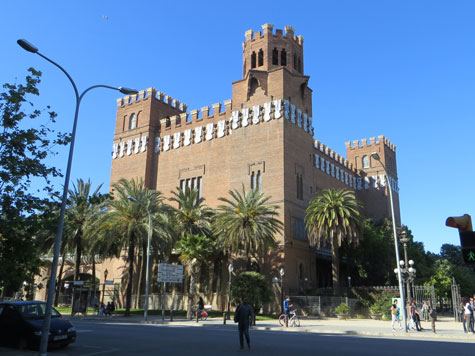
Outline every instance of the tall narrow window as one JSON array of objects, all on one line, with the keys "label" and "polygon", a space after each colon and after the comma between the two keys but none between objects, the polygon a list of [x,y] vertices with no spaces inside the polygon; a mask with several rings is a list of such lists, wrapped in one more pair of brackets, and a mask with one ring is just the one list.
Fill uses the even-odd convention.
[{"label": "tall narrow window", "polygon": [[303,200],[303,175],[298,173],[297,176],[297,199]]},{"label": "tall narrow window", "polygon": [[297,70],[297,55],[298,54],[294,53],[293,60],[293,64],[294,70]]},{"label": "tall narrow window", "polygon": [[196,188],[198,191],[198,198],[199,200],[202,196],[202,177],[200,176],[198,177],[197,178],[197,184]]},{"label": "tall narrow window", "polygon": [[277,48],[274,48],[272,54],[272,64],[274,65],[278,65],[278,52]]},{"label": "tall narrow window", "polygon": [[253,170],[251,173],[251,183],[250,181],[251,185],[251,189],[255,189],[256,187],[256,176]]},{"label": "tall narrow window", "polygon": [[264,58],[263,50],[261,48],[258,53],[258,66],[263,66]]},{"label": "tall narrow window", "polygon": [[136,127],[136,114],[134,113],[132,113],[129,120],[129,130],[135,129]]},{"label": "tall narrow window", "polygon": [[300,55],[298,58],[298,72],[301,73],[302,73],[302,65]]},{"label": "tall narrow window", "polygon": [[281,64],[282,66],[286,66],[287,64],[287,57],[286,50],[284,49],[282,49],[281,54]]},{"label": "tall narrow window", "polygon": [[259,170],[258,169],[257,176],[256,189],[259,190],[261,190],[261,171]]},{"label": "tall narrow window", "polygon": [[366,154],[364,157],[363,155],[362,161],[362,165],[363,169],[366,168],[370,168],[370,163],[369,158]]},{"label": "tall narrow window", "polygon": [[256,68],[256,53],[254,52],[252,52],[251,59],[251,68]]}]

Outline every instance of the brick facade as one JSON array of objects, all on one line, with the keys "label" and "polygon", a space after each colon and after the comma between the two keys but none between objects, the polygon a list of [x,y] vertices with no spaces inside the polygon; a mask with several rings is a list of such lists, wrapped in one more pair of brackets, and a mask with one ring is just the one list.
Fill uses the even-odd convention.
[{"label": "brick facade", "polygon": [[[383,135],[366,143],[347,143],[347,159],[315,140],[312,122],[312,91],[308,86],[309,76],[303,75],[303,36],[294,36],[294,29],[290,27],[273,32],[273,25],[265,24],[262,32],[246,31],[243,46],[243,78],[233,83],[232,100],[188,112],[186,106],[152,88],[118,100],[117,119],[113,145],[111,184],[122,178],[143,178],[149,188],[161,191],[166,197],[183,182],[199,186],[206,203],[211,207],[219,205],[218,197],[228,196],[228,190],[244,187],[250,189],[252,177],[260,177],[261,189],[280,209],[280,217],[284,224],[284,234],[277,237],[280,248],[271,261],[260,269],[270,277],[277,276],[280,268],[285,267],[284,286],[285,290],[295,290],[307,286],[325,286],[331,278],[330,270],[320,270],[325,264],[325,250],[310,249],[303,226],[304,213],[309,201],[317,191],[330,187],[353,189],[364,204],[366,215],[378,219],[390,216],[388,193],[382,167],[368,156],[376,151],[388,168],[394,193],[397,221],[400,221],[395,147]],[[363,156],[369,157],[369,167],[363,167]],[[130,119],[135,114],[135,127]]]}]

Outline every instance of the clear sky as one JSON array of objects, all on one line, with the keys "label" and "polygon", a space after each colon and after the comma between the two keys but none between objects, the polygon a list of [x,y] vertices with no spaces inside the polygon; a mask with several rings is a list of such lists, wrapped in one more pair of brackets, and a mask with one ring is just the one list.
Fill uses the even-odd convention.
[{"label": "clear sky", "polygon": [[[0,39],[0,83],[21,81],[30,66],[42,71],[41,96],[35,103],[39,106],[50,105],[57,112],[60,130],[71,130],[74,111],[74,93],[66,77],[56,68],[38,56],[24,51],[16,43],[17,39],[24,38],[36,45],[42,53],[62,65],[71,75],[81,91],[94,84],[132,87],[140,90],[153,87],[187,104],[190,110],[231,99],[231,82],[242,78],[242,43],[246,29],[258,31],[264,23],[274,23],[274,31],[290,24],[304,38],[305,74],[311,77],[309,85],[313,90],[313,109],[315,137],[340,154],[346,155],[345,142],[384,134],[397,148],[402,223],[412,230],[416,240],[423,242],[427,250],[438,253],[443,243],[460,244],[457,231],[444,226],[446,217],[475,213],[473,181],[475,176],[474,152],[475,116],[475,1],[400,0],[388,1],[380,0],[298,1],[135,1],[17,1],[3,1],[0,16],[1,35]],[[72,173],[72,183],[78,178],[91,179],[94,187],[104,182],[103,192],[108,190],[111,156],[118,92],[97,88],[86,95],[81,106]],[[65,172],[67,155],[66,150],[51,161]],[[59,190],[63,181],[57,181]]]}]

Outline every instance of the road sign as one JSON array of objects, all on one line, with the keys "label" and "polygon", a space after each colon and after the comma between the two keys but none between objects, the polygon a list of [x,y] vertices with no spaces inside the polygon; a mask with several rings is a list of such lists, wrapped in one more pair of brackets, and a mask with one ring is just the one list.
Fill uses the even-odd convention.
[{"label": "road sign", "polygon": [[114,283],[114,281],[112,280],[105,280],[104,283],[104,285],[113,285]]},{"label": "road sign", "polygon": [[158,266],[158,282],[175,283],[183,283],[183,265],[179,265],[171,264],[160,263]]}]

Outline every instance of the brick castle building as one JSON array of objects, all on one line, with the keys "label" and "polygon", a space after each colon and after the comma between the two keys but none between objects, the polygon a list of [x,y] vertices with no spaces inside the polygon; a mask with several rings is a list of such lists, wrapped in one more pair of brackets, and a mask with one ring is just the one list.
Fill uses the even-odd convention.
[{"label": "brick castle building", "polygon": [[[230,189],[240,189],[243,183],[246,189],[257,188],[271,198],[270,202],[279,206],[280,218],[284,224],[284,234],[276,237],[280,248],[270,261],[258,267],[268,278],[277,277],[280,267],[285,268],[284,289],[290,291],[305,287],[322,287],[331,285],[331,254],[329,250],[309,248],[304,223],[305,209],[315,193],[326,188],[344,188],[354,190],[358,199],[364,204],[364,214],[377,220],[390,216],[388,189],[393,189],[397,224],[400,225],[398,184],[395,146],[384,136],[346,143],[346,158],[332,150],[314,137],[314,123],[312,119],[312,91],[309,86],[310,77],[304,73],[303,36],[295,36],[293,27],[273,31],[273,24],[264,24],[260,32],[246,31],[243,46],[243,77],[232,83],[232,99],[187,112],[187,106],[175,99],[152,88],[119,99],[112,155],[111,185],[121,179],[143,178],[147,188],[161,191],[168,198],[171,191],[186,185],[197,188],[209,207],[218,207],[218,197],[227,197]],[[387,183],[382,166],[369,155],[376,151],[388,169],[389,179]],[[226,279],[227,267],[222,265],[222,274]]]}]

